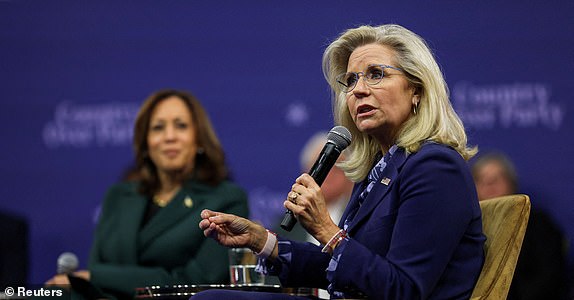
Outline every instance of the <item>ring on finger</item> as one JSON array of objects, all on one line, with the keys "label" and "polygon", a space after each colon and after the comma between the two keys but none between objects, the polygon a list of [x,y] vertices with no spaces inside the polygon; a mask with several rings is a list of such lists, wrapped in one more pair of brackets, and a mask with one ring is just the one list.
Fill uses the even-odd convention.
[{"label": "ring on finger", "polygon": [[290,191],[289,197],[288,195],[290,201],[295,203],[296,205],[296,200],[298,196],[298,193],[292,191],[291,193]]}]

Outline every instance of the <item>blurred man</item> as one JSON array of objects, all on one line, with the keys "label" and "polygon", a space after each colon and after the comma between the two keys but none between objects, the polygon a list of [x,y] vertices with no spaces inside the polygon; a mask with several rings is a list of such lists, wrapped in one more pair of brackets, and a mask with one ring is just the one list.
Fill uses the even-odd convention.
[{"label": "blurred man", "polygon": [[26,219],[4,212],[0,212],[0,237],[3,239],[0,243],[0,291],[4,292],[4,287],[17,285],[22,286],[27,283],[28,261],[28,224]]},{"label": "blurred man", "polygon": [[[567,292],[565,243],[564,237],[548,215],[532,207],[523,243],[507,299],[518,299],[522,300],[535,299],[566,299]],[[518,193],[518,178],[513,164],[505,155],[498,153],[490,153],[477,158],[472,167],[472,172],[476,186],[479,199],[483,200]]]},{"label": "blurred man", "polygon": [[[345,176],[344,172],[335,165],[331,170],[321,186],[325,201],[332,220],[336,223],[338,223],[348,203],[354,184]],[[327,141],[327,137],[328,133],[320,131],[309,138],[303,147],[300,153],[300,164],[302,172],[309,172]],[[291,232],[281,231],[282,235],[296,240],[307,241],[318,245],[320,243],[308,233],[300,226],[296,225]],[[339,162],[345,159],[343,151],[338,160]]]},{"label": "blurred man", "polygon": [[[335,223],[338,223],[345,209],[351,194],[354,184],[345,175],[343,171],[336,166],[334,166],[331,170],[321,186],[326,203],[328,206],[331,217]],[[312,136],[303,147],[300,156],[300,160],[301,168],[304,172],[308,172],[314,164],[322,149],[327,141],[328,132],[319,132]],[[339,162],[345,159],[344,153],[343,151],[338,160]]]}]

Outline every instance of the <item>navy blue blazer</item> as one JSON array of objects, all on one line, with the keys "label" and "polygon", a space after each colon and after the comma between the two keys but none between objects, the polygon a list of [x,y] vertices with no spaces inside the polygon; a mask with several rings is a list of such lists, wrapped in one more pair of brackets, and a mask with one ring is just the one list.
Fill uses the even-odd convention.
[{"label": "navy blue blazer", "polygon": [[[291,242],[291,264],[281,271],[280,279],[285,286],[308,286],[325,288],[331,283],[335,291],[343,292],[346,297],[359,294],[365,295],[371,299],[469,299],[484,262],[484,246],[485,238],[482,232],[481,213],[472,177],[466,162],[455,150],[444,145],[430,142],[424,144],[418,152],[407,155],[400,147],[391,158],[383,173],[382,180],[373,187],[348,228],[349,240],[341,247],[336,247],[334,255],[341,254],[331,282],[327,280],[326,269],[332,257],[321,252],[321,248],[308,243]],[[358,205],[358,197],[365,183],[357,183],[340,224],[341,229],[350,210]]]}]

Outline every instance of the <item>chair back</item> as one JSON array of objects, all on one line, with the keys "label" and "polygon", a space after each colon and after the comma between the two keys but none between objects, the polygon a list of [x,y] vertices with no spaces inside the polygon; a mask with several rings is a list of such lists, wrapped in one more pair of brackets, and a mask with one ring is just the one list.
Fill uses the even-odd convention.
[{"label": "chair back", "polygon": [[477,283],[473,291],[471,299],[506,299],[507,297],[522,244],[530,212],[530,201],[527,195],[517,194],[480,201],[480,205],[482,213],[483,231],[487,239],[485,245],[485,261]]}]

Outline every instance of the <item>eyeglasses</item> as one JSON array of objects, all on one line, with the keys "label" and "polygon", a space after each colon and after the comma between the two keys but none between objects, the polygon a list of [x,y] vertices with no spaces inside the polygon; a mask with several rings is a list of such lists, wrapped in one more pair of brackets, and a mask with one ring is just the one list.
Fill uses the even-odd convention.
[{"label": "eyeglasses", "polygon": [[364,79],[367,84],[372,86],[380,83],[384,76],[384,69],[388,68],[400,71],[402,72],[403,70],[399,68],[387,65],[381,64],[374,64],[368,66],[365,72],[349,72],[341,74],[336,77],[337,82],[343,86],[343,90],[348,93],[352,91],[355,87],[361,76],[362,75]]}]

